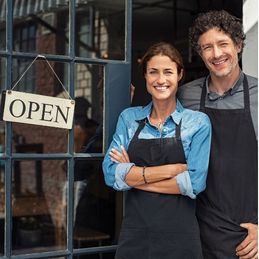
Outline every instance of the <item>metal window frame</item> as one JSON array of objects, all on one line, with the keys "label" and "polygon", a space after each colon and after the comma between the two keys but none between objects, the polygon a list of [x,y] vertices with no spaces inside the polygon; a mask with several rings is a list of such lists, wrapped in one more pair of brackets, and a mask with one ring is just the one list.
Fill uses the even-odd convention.
[{"label": "metal window frame", "polygon": [[[15,259],[60,257],[61,256],[72,259],[74,255],[87,254],[91,254],[101,252],[112,252],[116,250],[117,245],[74,249],[73,246],[73,202],[74,162],[75,158],[87,158],[91,159],[95,158],[99,159],[103,159],[103,154],[74,154],[73,148],[74,144],[73,136],[74,132],[73,128],[69,133],[68,148],[67,153],[47,154],[26,154],[12,153],[12,124],[6,121],[5,136],[6,149],[4,154],[0,154],[0,159],[5,160],[5,222],[4,245],[4,254],[0,259],[4,259],[15,258]],[[68,185],[67,236],[67,250],[44,252],[22,255],[12,255],[12,205],[11,201],[12,187],[12,161],[17,159],[26,160],[49,160],[62,159],[68,161]],[[84,63],[95,64],[104,66],[105,78],[107,80],[110,74],[106,71],[109,65],[126,65],[130,75],[131,51],[132,17],[132,0],[120,0],[125,2],[125,60],[111,60],[84,58],[75,56],[75,28],[76,6],[76,0],[69,0],[69,46],[68,55],[52,55],[54,54],[45,55],[48,60],[66,62],[69,64],[69,72],[68,79],[70,88],[68,90],[71,97],[74,98],[74,91],[75,65],[78,63]],[[19,58],[34,59],[38,53],[28,53],[14,52],[12,44],[13,40],[13,1],[6,0],[6,50],[0,50],[0,57],[6,59],[6,69],[5,86],[7,90],[11,88],[12,82],[12,58]],[[111,127],[108,120],[104,120],[104,132],[108,132]],[[114,98],[107,93],[110,87],[108,79],[107,81],[109,85],[105,85],[105,97],[110,98]],[[104,110],[108,117],[111,116],[109,111]],[[108,141],[104,141],[107,146]],[[112,101],[108,100],[109,104]],[[127,92],[128,96],[130,91]]]}]

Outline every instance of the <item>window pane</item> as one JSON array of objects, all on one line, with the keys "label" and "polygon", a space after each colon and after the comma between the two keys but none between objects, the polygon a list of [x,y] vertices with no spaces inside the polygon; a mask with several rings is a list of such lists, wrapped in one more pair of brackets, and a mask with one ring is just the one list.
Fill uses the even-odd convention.
[{"label": "window pane", "polygon": [[[68,81],[67,74],[68,68],[68,64],[61,62],[49,61],[49,66],[45,59],[42,60],[38,59],[32,64],[33,60],[19,59],[13,59],[13,79],[14,81],[12,86],[16,85],[13,90],[45,95],[56,97],[63,97],[67,98],[63,86],[67,89]],[[57,75],[59,80],[57,78],[52,70],[51,71],[50,65]],[[17,85],[14,84],[19,81]],[[61,80],[62,84],[58,81]],[[23,73],[26,71],[25,75]]]},{"label": "window pane", "polygon": [[6,46],[6,0],[0,0],[0,50],[4,50]]},{"label": "window pane", "polygon": [[4,251],[4,234],[5,214],[5,197],[4,180],[4,161],[2,160],[0,160],[0,255],[3,255]]},{"label": "window pane", "polygon": [[124,60],[125,56],[125,1],[121,0],[117,1],[111,0],[105,0],[91,1],[77,0],[76,31],[76,55],[81,57],[113,59]]},{"label": "window pane", "polygon": [[117,242],[119,228],[121,223],[122,201],[122,193],[114,191],[112,188],[109,188],[105,185],[102,170],[102,160],[91,160],[83,159],[75,161],[75,171],[74,194],[74,214],[75,218],[74,223],[74,242],[75,248],[89,247],[107,245],[111,245]]},{"label": "window pane", "polygon": [[[66,92],[51,70],[45,60],[36,60],[35,62],[21,79],[21,76],[31,63],[31,60],[17,59],[13,59],[13,70],[15,82],[19,82],[14,88],[13,90],[18,91],[43,95],[64,98],[68,98],[66,93],[67,79],[64,75],[68,69],[67,68],[67,64],[60,62],[49,62],[61,81],[65,87]],[[67,152],[68,130],[64,129],[17,123],[13,123],[13,152],[26,152],[26,146],[35,145],[41,145],[41,148],[37,148],[37,152],[33,150],[31,152],[42,153],[48,153]]]},{"label": "window pane", "polygon": [[6,71],[6,60],[4,58],[0,58],[0,91],[4,90],[5,88]]},{"label": "window pane", "polygon": [[13,0],[14,38],[14,50],[24,52],[33,52],[45,54],[54,54],[65,55],[67,54],[68,36],[68,15],[69,1],[64,0],[56,1],[25,1]]},{"label": "window pane", "polygon": [[103,72],[103,66],[98,65],[82,64],[76,64],[76,73],[75,100],[76,102],[74,119],[75,123],[74,133],[75,135],[75,152],[94,153],[103,153],[103,127],[102,123],[103,117]]},{"label": "window pane", "polygon": [[[0,157],[5,151],[5,122],[1,121],[0,122]],[[0,160],[0,167],[2,163]]]},{"label": "window pane", "polygon": [[33,253],[43,251],[50,251],[66,249],[66,206],[66,196],[64,192],[64,187],[67,181],[66,176],[66,171],[64,168],[65,161],[49,160],[23,161],[17,160],[13,162],[13,189],[14,189],[12,202],[13,220],[13,254]]},{"label": "window pane", "polygon": [[67,152],[68,130],[49,127],[17,123],[13,123],[13,152],[18,153],[63,153]]}]

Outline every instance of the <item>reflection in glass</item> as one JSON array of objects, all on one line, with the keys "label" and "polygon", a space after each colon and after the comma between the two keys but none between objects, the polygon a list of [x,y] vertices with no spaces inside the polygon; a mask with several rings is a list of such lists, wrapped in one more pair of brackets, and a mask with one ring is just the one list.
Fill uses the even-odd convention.
[{"label": "reflection in glass", "polygon": [[[18,153],[63,153],[67,152],[68,134],[68,130],[42,126],[26,124],[18,123],[13,123],[13,152]],[[36,149],[35,150],[35,146],[41,147]]]},{"label": "reflection in glass", "polygon": [[103,123],[102,125],[103,116],[103,66],[98,65],[80,64],[76,64],[76,71],[75,100],[75,107],[74,122],[75,120],[74,129],[75,152],[94,153],[103,153]]},{"label": "reflection in glass", "polygon": [[4,50],[6,46],[6,0],[0,0],[0,40],[0,50]]},{"label": "reflection in glass", "polygon": [[[45,54],[51,54],[68,55],[69,29],[69,1],[64,0],[56,1],[27,1],[13,0],[13,15],[14,33],[13,42],[14,50],[22,52],[33,52]],[[76,55],[81,57],[113,59],[124,60],[125,56],[125,1],[103,0],[94,1],[76,0],[76,27],[75,31],[76,39]],[[1,8],[0,19],[3,21],[0,24],[0,31],[5,36],[4,30],[5,26],[3,9]],[[3,1],[0,1],[0,5],[4,6]]]},{"label": "reflection in glass", "polygon": [[[5,151],[5,123],[4,121],[0,121],[0,154],[4,153]],[[0,159],[0,167],[3,166],[4,168],[4,163],[2,159],[2,162]]]},{"label": "reflection in glass", "polygon": [[6,60],[4,58],[0,58],[0,91],[1,91],[5,89],[5,81],[6,73],[5,75],[6,71]]},{"label": "reflection in glass", "polygon": [[92,1],[87,1],[79,0],[77,5],[76,26],[76,45],[77,43],[76,55],[81,57],[113,59],[123,60],[125,57],[124,53],[125,47],[125,1],[104,0]]},{"label": "reflection in glass", "polygon": [[118,232],[121,221],[121,210],[122,206],[121,193],[116,192],[112,189],[107,187],[104,182],[102,170],[102,159],[88,160],[87,158],[75,161],[75,169],[74,173],[75,177],[74,188],[74,247],[77,248],[106,245],[110,245],[117,242]]},{"label": "reflection in glass", "polygon": [[49,160],[27,161],[17,160],[13,162],[13,183],[14,189],[12,200],[13,224],[12,233],[14,238],[12,244],[13,254],[33,253],[43,251],[52,251],[66,248],[66,233],[65,228],[66,224],[67,198],[63,191],[67,181],[63,167],[64,161]]},{"label": "reflection in glass", "polygon": [[5,215],[5,197],[4,180],[4,164],[3,160],[0,160],[0,254],[1,256],[4,252],[4,233]]},{"label": "reflection in glass", "polygon": [[[22,78],[21,77],[22,73],[28,68],[32,61],[33,60],[15,59],[13,61],[14,66],[13,70],[15,82],[19,82],[13,90],[50,96],[62,98],[68,98],[68,97],[63,87],[57,79],[46,62],[45,60],[36,60]],[[20,146],[33,145],[35,144],[42,145],[42,149],[38,149],[37,153],[46,153],[67,152],[67,140],[68,130],[27,124],[13,123],[13,148],[14,152],[25,152],[26,148],[20,149]],[[67,88],[67,78],[64,77],[64,71],[67,70],[67,63],[49,61],[52,67],[65,87]]]},{"label": "reflection in glass", "polygon": [[[13,76],[15,88],[13,90],[39,94],[57,97],[68,97],[64,93],[63,87],[55,76],[53,72],[45,60],[38,59],[32,64],[33,60],[19,59],[13,59]],[[68,64],[60,62],[48,61],[60,80],[66,88],[67,91],[68,79],[64,75],[66,70],[68,72]],[[26,72],[23,76],[23,74],[26,70]],[[30,64],[32,66],[29,68]],[[15,85],[18,81],[19,83]]]},{"label": "reflection in glass", "polygon": [[27,1],[13,0],[13,16],[14,32],[13,45],[15,51],[26,52],[33,52],[45,54],[58,54],[63,55],[67,54],[66,50],[68,41],[68,30],[67,32],[68,24],[68,15],[69,1],[62,0],[58,1]]}]

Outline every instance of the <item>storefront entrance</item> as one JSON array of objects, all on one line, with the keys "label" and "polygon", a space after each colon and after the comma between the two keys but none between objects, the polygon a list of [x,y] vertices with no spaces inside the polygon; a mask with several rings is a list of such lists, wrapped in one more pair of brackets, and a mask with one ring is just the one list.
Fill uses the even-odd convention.
[{"label": "storefront entrance", "polygon": [[[187,72],[186,82],[207,72],[196,55],[191,52],[188,43],[188,27],[198,12],[213,9],[225,9],[240,17],[242,16],[242,1],[215,1],[169,0],[165,1],[151,0],[34,0],[0,0],[0,81],[1,91],[12,89],[18,91],[61,98],[72,98],[75,102],[75,112],[72,130],[25,124],[0,121],[0,259],[15,258],[97,258],[110,259],[114,257],[121,222],[123,215],[123,194],[115,191],[105,185],[101,166],[104,154],[111,140],[119,113],[123,109],[132,105],[143,105],[149,101],[149,97],[144,93],[145,86],[138,69],[139,59],[150,44],[162,40],[171,42],[182,52]],[[135,93],[131,103],[130,88],[132,82],[135,87]],[[46,58],[55,72],[56,76],[46,63]]]}]

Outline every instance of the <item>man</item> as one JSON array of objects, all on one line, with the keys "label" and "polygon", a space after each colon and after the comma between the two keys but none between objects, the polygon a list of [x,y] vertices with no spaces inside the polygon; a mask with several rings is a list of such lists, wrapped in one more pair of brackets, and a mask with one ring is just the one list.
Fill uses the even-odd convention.
[{"label": "man", "polygon": [[206,190],[197,197],[197,215],[200,227],[204,258],[207,259],[258,258],[257,229],[257,132],[257,79],[246,75],[240,69],[238,61],[243,49],[245,36],[243,30],[241,21],[225,11],[210,11],[197,17],[190,31],[190,42],[202,59],[209,71],[209,76],[194,81],[180,87],[178,96],[184,106],[193,109],[198,109],[204,112],[210,117],[213,129],[210,162]]}]

